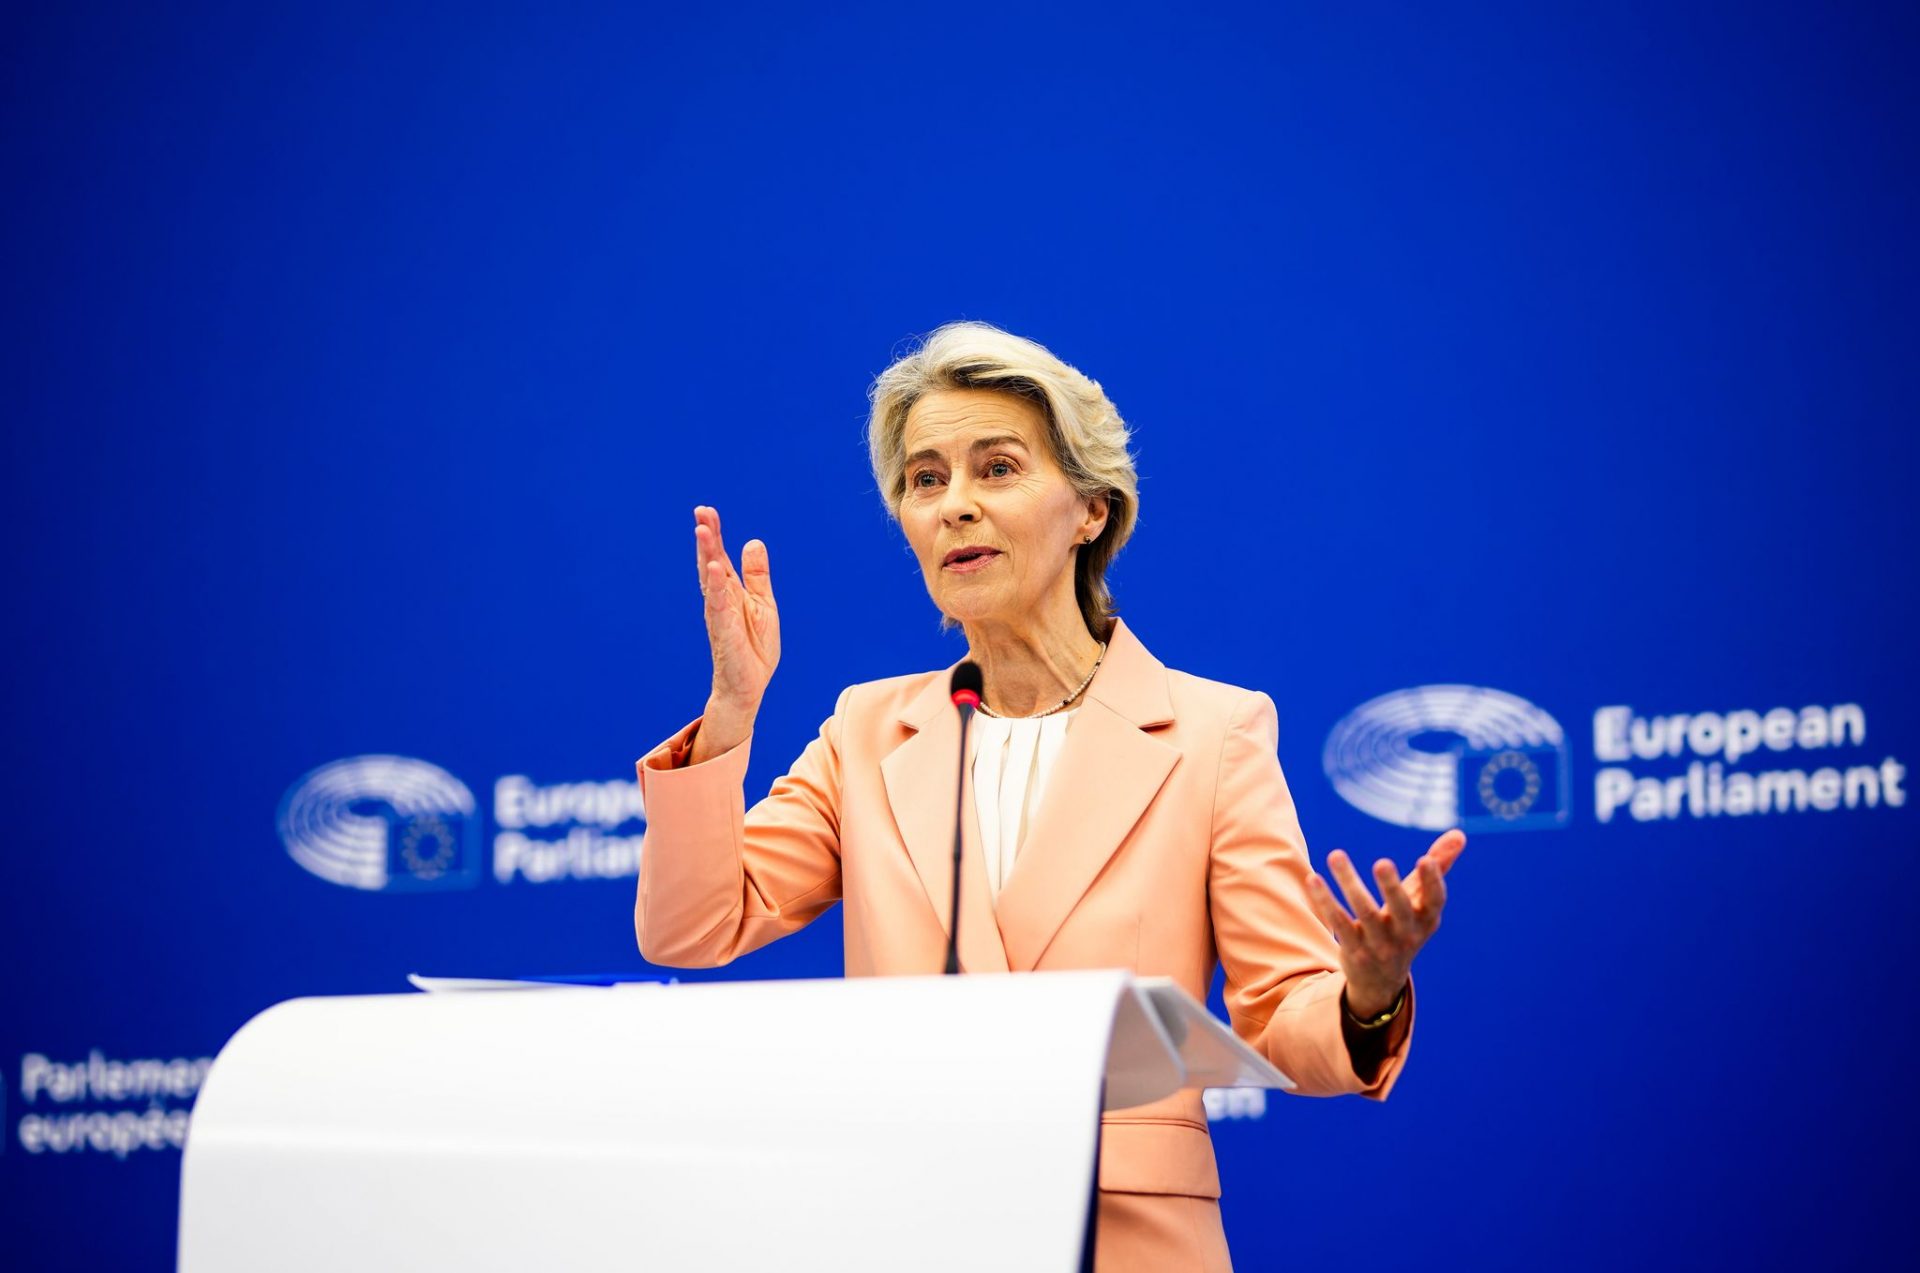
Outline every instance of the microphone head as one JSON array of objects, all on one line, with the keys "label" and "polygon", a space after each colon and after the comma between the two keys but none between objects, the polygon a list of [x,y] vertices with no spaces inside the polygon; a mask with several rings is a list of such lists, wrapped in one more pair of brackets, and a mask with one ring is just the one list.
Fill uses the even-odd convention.
[{"label": "microphone head", "polygon": [[978,665],[971,661],[963,661],[953,671],[950,689],[951,698],[956,707],[973,709],[978,708],[981,702],[984,684],[982,672]]}]

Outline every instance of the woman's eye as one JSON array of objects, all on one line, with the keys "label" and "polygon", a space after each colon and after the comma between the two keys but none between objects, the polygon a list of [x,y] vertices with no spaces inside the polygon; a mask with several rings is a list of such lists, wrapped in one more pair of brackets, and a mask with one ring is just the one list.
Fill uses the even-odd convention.
[{"label": "woman's eye", "polygon": [[929,471],[922,470],[913,475],[913,486],[925,488],[935,480],[935,475]]},{"label": "woman's eye", "polygon": [[989,473],[996,476],[1003,476],[1010,475],[1012,471],[1012,465],[1005,461],[994,461],[989,466]]}]

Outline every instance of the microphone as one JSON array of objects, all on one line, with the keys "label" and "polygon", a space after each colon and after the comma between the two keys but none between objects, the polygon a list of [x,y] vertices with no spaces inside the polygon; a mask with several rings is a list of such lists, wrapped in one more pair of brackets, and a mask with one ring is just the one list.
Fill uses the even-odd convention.
[{"label": "microphone", "polygon": [[983,676],[978,664],[964,660],[955,668],[950,685],[951,699],[960,715],[959,780],[957,786],[953,844],[953,865],[948,950],[944,972],[949,975],[959,974],[958,945],[964,799],[966,786],[968,728],[973,714],[982,702]]}]

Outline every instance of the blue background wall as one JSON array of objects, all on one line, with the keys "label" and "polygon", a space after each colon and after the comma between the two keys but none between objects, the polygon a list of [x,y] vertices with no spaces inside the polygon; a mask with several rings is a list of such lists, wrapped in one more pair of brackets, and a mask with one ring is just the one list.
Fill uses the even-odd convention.
[{"label": "blue background wall", "polygon": [[[1619,703],[1643,715],[1860,703],[1863,745],[1771,759],[1808,768],[1920,757],[1913,651],[1916,27],[1911,12],[1865,5],[1451,6],[974,6],[962,10],[582,7],[13,6],[0,24],[6,556],[6,807],[4,1247],[12,1267],[171,1267],[178,1151],[24,1144],[23,1120],[145,1112],[149,1101],[53,1096],[28,1061],[208,1057],[254,1012],[291,995],[400,990],[404,973],[648,972],[633,947],[631,879],[499,882],[485,866],[494,779],[610,780],[700,708],[706,679],[689,512],[699,502],[770,544],[787,648],[755,743],[754,796],[798,753],[845,684],[956,659],[863,466],[864,386],[910,335],[968,316],[1035,337],[1103,383],[1137,431],[1144,518],[1113,579],[1127,619],[1168,664],[1271,692],[1310,848],[1413,859],[1431,838],[1348,807],[1320,771],[1333,723],[1375,694],[1436,681],[1492,686],[1529,698],[1565,725],[1574,781],[1565,829],[1476,837],[1454,874],[1446,926],[1419,962],[1423,1015],[1407,1073],[1388,1104],[1276,1098],[1263,1117],[1215,1124],[1237,1265],[1252,1270],[1402,1258],[1448,1268],[1863,1263],[1901,1236],[1920,1106],[1906,1077],[1917,821],[1913,806],[1645,822],[1595,817],[1592,712]],[[483,808],[479,882],[464,888],[363,892],[303,872],[275,834],[281,797],[315,765],[368,752],[427,758],[467,783]],[[841,969],[838,916],[716,975],[831,976]]]}]

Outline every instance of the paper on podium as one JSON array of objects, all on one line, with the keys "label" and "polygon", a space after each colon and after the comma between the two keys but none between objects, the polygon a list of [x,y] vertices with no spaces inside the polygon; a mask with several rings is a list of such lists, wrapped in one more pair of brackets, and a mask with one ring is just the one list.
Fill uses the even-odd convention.
[{"label": "paper on podium", "polygon": [[1298,1085],[1250,1048],[1170,978],[1133,978],[1118,1005],[1107,1061],[1104,1109],[1110,1111],[1139,1107],[1183,1089],[1218,1087],[1254,1087],[1293,1090]]},{"label": "paper on podium", "polygon": [[661,977],[623,977],[614,973],[597,977],[428,977],[427,973],[408,972],[407,985],[430,994],[445,991],[550,991],[556,987],[613,987],[617,985],[664,985],[668,980]]},{"label": "paper on podium", "polygon": [[431,993],[474,990],[513,990],[550,988],[559,983],[530,979],[497,979],[438,977],[410,973],[406,979],[417,990]]},{"label": "paper on podium", "polygon": [[1133,982],[1136,995],[1147,1001],[1185,1069],[1185,1087],[1254,1087],[1296,1090],[1297,1084],[1248,1045],[1168,977],[1138,978]]}]

